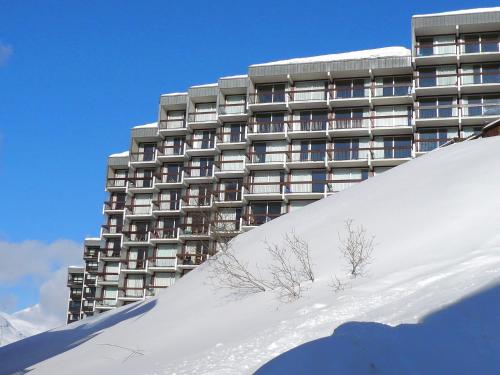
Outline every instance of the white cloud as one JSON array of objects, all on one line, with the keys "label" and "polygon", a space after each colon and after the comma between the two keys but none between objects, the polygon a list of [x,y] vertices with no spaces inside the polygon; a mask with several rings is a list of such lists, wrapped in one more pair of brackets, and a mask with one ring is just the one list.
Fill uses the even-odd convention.
[{"label": "white cloud", "polygon": [[11,46],[0,42],[0,66],[1,66],[7,62],[10,58],[12,56],[13,50]]},{"label": "white cloud", "polygon": [[34,331],[40,332],[65,323],[68,292],[66,281],[67,265],[82,264],[82,254],[81,245],[69,240],[59,240],[49,244],[38,241],[26,241],[19,243],[0,242],[0,283],[12,285],[29,276],[34,282],[39,291],[40,298],[38,303],[11,315],[21,324],[23,322],[30,327],[35,326]]}]

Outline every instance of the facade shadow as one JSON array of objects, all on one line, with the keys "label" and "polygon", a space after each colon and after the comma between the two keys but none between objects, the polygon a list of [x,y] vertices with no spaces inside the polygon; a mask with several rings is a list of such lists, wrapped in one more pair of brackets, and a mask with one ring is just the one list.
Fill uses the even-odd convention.
[{"label": "facade shadow", "polygon": [[264,365],[256,373],[257,375],[278,374],[292,375],[297,374],[422,374],[500,374],[500,284],[472,295],[427,316],[419,324],[402,324],[394,327],[374,322],[349,322],[338,327],[331,336],[311,341],[282,354]]},{"label": "facade shadow", "polygon": [[152,309],[156,304],[156,300],[152,300],[142,304],[134,304],[127,306],[108,316],[102,316],[102,319],[81,324],[72,329],[61,330],[57,331],[48,331],[13,343],[0,348],[0,375],[23,374],[29,372],[29,367],[35,364],[62,353],[78,346],[96,336],[102,331],[121,322],[135,317],[139,318],[143,314]]}]

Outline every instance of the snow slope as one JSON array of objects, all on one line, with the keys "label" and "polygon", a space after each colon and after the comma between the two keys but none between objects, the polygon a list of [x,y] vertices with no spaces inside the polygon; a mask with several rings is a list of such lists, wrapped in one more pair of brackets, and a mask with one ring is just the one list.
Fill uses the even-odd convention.
[{"label": "snow slope", "polygon": [[[283,233],[293,229],[310,243],[317,278],[300,300],[290,303],[279,302],[272,291],[237,299],[225,290],[217,290],[206,280],[210,264],[204,264],[158,297],[140,304],[126,306],[109,313],[19,341],[0,349],[0,374],[29,369],[31,374],[56,374],[62,370],[74,374],[105,373],[136,374],[245,374],[257,371],[261,374],[351,373],[356,374],[414,374],[470,373],[493,374],[500,366],[500,200],[497,195],[500,184],[500,137],[461,143],[437,150],[333,196],[310,205],[237,237],[234,244],[241,258],[249,261],[250,266],[265,268],[268,259],[262,242],[280,243]],[[368,276],[354,281],[346,278],[346,269],[338,250],[338,234],[346,218],[352,218],[376,236],[377,245]],[[350,285],[342,292],[334,293],[329,285],[333,273]]]},{"label": "snow slope", "polygon": [[41,332],[41,330],[36,327],[28,322],[17,318],[15,316],[0,312],[0,347],[22,339],[33,335]]}]

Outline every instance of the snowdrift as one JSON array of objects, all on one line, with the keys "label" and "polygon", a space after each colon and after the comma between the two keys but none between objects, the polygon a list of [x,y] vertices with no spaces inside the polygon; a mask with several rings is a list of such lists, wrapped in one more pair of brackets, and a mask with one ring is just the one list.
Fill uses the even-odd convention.
[{"label": "snowdrift", "polygon": [[[445,373],[492,373],[500,367],[500,305],[499,301],[500,267],[500,202],[498,191],[500,184],[500,137],[461,143],[437,150],[333,196],[310,205],[237,237],[234,245],[242,259],[246,259],[252,267],[263,267],[269,261],[263,242],[280,243],[284,233],[293,230],[310,244],[317,280],[310,284],[303,298],[291,303],[281,303],[273,292],[258,293],[244,298],[236,298],[226,290],[216,290],[207,280],[210,264],[204,264],[158,297],[136,305],[129,305],[98,317],[40,334],[0,348],[0,374],[29,370],[33,374],[73,373],[175,374],[245,374],[257,371],[261,374],[350,373],[358,374]],[[338,235],[346,218],[352,218],[376,236],[376,249],[366,277],[354,280],[347,279],[345,264],[338,249]],[[330,286],[332,274],[342,278],[350,285],[343,291],[335,293]]]}]

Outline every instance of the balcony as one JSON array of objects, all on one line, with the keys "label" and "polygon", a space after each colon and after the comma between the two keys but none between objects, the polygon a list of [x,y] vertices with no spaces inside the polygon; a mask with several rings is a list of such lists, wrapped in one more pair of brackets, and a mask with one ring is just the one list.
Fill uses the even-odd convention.
[{"label": "balcony", "polygon": [[184,118],[180,119],[172,119],[160,120],[159,123],[159,130],[160,134],[165,135],[176,135],[185,134],[187,131],[186,122]]},{"label": "balcony", "polygon": [[[316,167],[324,165],[326,168],[327,164],[327,157],[326,148],[321,149],[301,150],[300,149],[287,152],[287,163],[288,167],[293,168],[297,168]],[[326,147],[326,145],[321,145],[324,146]]]},{"label": "balcony", "polygon": [[280,213],[281,214],[266,213],[256,213],[250,214],[252,213],[243,215],[244,225],[248,227],[254,226],[258,226],[266,223],[284,214]]},{"label": "balcony", "polygon": [[158,199],[160,200],[153,201],[153,214],[157,216],[160,215],[178,214],[181,209],[181,201],[178,199]]},{"label": "balcony", "polygon": [[154,188],[153,181],[153,177],[152,175],[150,176],[146,176],[142,177],[140,176],[133,177],[129,177],[127,178],[128,184],[128,189],[132,190],[146,190],[146,191],[150,190]]},{"label": "balcony", "polygon": [[287,135],[287,124],[285,120],[273,121],[257,121],[251,120],[248,124],[248,137],[252,139],[286,139]]},{"label": "balcony", "polygon": [[240,206],[243,202],[242,197],[243,188],[225,188],[224,186],[218,185],[216,190],[213,192],[214,200],[214,205],[222,207]]},{"label": "balcony", "polygon": [[223,131],[217,134],[218,141],[217,142],[217,147],[220,149],[237,149],[244,148],[246,144],[246,130],[242,131],[232,131],[230,130],[226,132],[227,128],[221,128]]},{"label": "balcony", "polygon": [[119,273],[117,272],[102,272],[97,274],[97,276],[96,283],[100,285],[114,285],[118,283],[119,279]]},{"label": "balcony", "polygon": [[458,75],[456,72],[450,73],[430,73],[418,72],[416,79],[416,84],[415,91],[417,95],[449,95],[458,93]]},{"label": "balcony", "polygon": [[236,103],[232,104],[225,104],[219,105],[219,119],[226,121],[244,121],[247,116],[246,103]]},{"label": "balcony", "polygon": [[423,105],[423,103],[418,103],[415,111],[416,115],[415,122],[417,126],[425,126],[448,125],[458,125],[459,110],[459,106],[455,104],[437,105]]},{"label": "balcony", "polygon": [[193,268],[202,263],[208,259],[208,254],[199,254],[183,253],[177,255],[178,259],[178,264],[180,268]]},{"label": "balcony", "polygon": [[334,150],[327,150],[328,157],[329,163],[332,166],[345,167],[368,166],[368,162],[370,158],[370,153],[371,149],[368,147],[351,147],[334,145]]},{"label": "balcony", "polygon": [[442,40],[436,41],[433,37],[423,38],[415,44],[415,61],[418,63],[438,63],[442,64],[449,63],[456,63],[459,50],[459,43],[457,43],[454,36],[451,35],[446,37],[442,37]]},{"label": "balcony", "polygon": [[391,165],[400,164],[408,160],[412,157],[412,145],[406,146],[384,147],[372,147],[372,164],[375,166],[384,166]]},{"label": "balcony", "polygon": [[186,154],[193,156],[197,156],[212,155],[215,153],[217,140],[214,134],[210,139],[194,138],[190,140],[186,140]]},{"label": "balcony", "polygon": [[438,148],[444,144],[454,139],[452,138],[427,138],[425,139],[420,139],[413,141],[415,142],[416,152],[419,153],[425,153],[433,150]]},{"label": "balcony", "polygon": [[183,210],[192,210],[207,209],[211,208],[213,203],[212,198],[212,193],[208,192],[205,194],[201,194],[193,193],[188,191],[187,195],[182,197],[183,205]]},{"label": "balcony", "polygon": [[464,73],[460,73],[461,83],[461,91],[463,94],[478,93],[483,93],[496,92],[500,91],[500,69],[496,68],[497,69],[491,69],[491,71],[487,71]]},{"label": "balcony", "polygon": [[[500,96],[497,98],[488,99],[492,102],[488,103],[487,97],[483,97],[476,103],[471,103],[472,100],[470,98],[468,104],[461,104],[462,124],[467,125],[484,124],[500,117]],[[480,102],[482,99],[483,103]]]},{"label": "balcony", "polygon": [[98,256],[98,251],[99,253],[100,249],[92,249],[94,248],[88,249],[87,248],[84,250],[83,259],[86,260],[97,260]]},{"label": "balcony", "polygon": [[149,233],[148,231],[141,231],[135,230],[137,231],[123,231],[124,237],[124,242],[136,243],[141,244],[146,244],[148,243],[150,238]]},{"label": "balcony", "polygon": [[226,178],[237,177],[241,177],[245,175],[245,164],[246,166],[245,160],[220,160],[214,162],[215,171],[214,172],[216,177]]},{"label": "balcony", "polygon": [[116,211],[122,211],[125,207],[125,201],[105,201],[104,204],[104,210],[105,212]]},{"label": "balcony", "polygon": [[259,92],[250,93],[248,96],[249,101],[248,106],[254,111],[261,110],[259,111],[282,110],[286,110],[286,95],[284,85],[282,89],[272,90],[267,90]]},{"label": "balcony", "polygon": [[217,237],[222,236],[222,237],[235,235],[241,232],[241,219],[233,220],[217,219],[212,222],[212,234],[214,234],[217,241]]},{"label": "balcony", "polygon": [[150,257],[149,260],[149,268],[158,271],[164,270],[168,271],[172,271],[176,269],[177,263],[177,256],[173,256],[171,257]]},{"label": "balcony", "polygon": [[162,172],[155,175],[156,179],[155,184],[158,187],[165,188],[182,187],[184,184],[184,171],[178,172]]},{"label": "balcony", "polygon": [[327,193],[335,193],[349,188],[356,185],[361,182],[365,180],[361,178],[357,179],[344,179],[332,178],[334,179],[327,180]]},{"label": "balcony", "polygon": [[140,273],[146,272],[146,271],[148,267],[148,261],[145,259],[136,259],[132,260],[128,259],[129,260],[121,260],[121,271],[123,272]]},{"label": "balcony", "polygon": [[127,185],[128,178],[126,177],[109,177],[107,178],[106,187],[110,190],[125,190],[125,189]]},{"label": "balcony", "polygon": [[327,191],[327,185],[325,179],[319,180],[314,180],[310,180],[302,181],[290,181],[286,183],[285,196],[290,199],[312,199],[310,198],[318,199],[322,198],[326,195]]},{"label": "balcony", "polygon": [[136,167],[145,166],[154,166],[156,163],[157,150],[155,149],[145,151],[141,152],[131,152],[129,153],[130,157],[130,163]]},{"label": "balcony", "polygon": [[70,292],[70,299],[75,300],[81,300],[82,298],[82,291],[80,290],[76,291],[72,290]]},{"label": "balcony", "polygon": [[85,285],[88,286],[92,286],[96,284],[96,280],[97,276],[95,275],[86,274],[85,277]]},{"label": "balcony", "polygon": [[188,114],[188,124],[191,129],[200,129],[213,128],[217,127],[218,123],[217,117],[217,113],[214,109],[214,111],[204,111],[192,112]]},{"label": "balcony", "polygon": [[192,166],[185,167],[184,173],[184,179],[186,183],[194,184],[197,183],[204,183],[211,182],[214,177],[214,167],[212,163],[208,165],[200,166]]},{"label": "balcony", "polygon": [[123,228],[123,225],[121,224],[106,224],[101,226],[102,230],[101,231],[102,235],[105,236],[121,235],[121,232]]},{"label": "balcony", "polygon": [[147,203],[143,204],[132,204],[126,205],[126,216],[132,216],[135,218],[143,217],[146,218],[152,215],[152,203]]},{"label": "balcony", "polygon": [[338,85],[335,87],[329,89],[329,93],[330,105],[333,107],[343,107],[353,105],[360,106],[365,105],[365,106],[369,105],[370,90],[370,86],[365,83],[361,84],[352,84],[350,83],[346,85]]},{"label": "balcony", "polygon": [[116,260],[120,258],[121,249],[119,248],[105,248],[101,250],[100,260]]},{"label": "balcony", "polygon": [[83,305],[82,307],[82,311],[86,313],[93,312],[94,310],[94,306],[92,305]]},{"label": "balcony", "polygon": [[116,298],[113,298],[99,297],[95,299],[95,308],[98,309],[110,309],[116,307],[117,302],[116,299]]},{"label": "balcony", "polygon": [[93,263],[87,263],[85,267],[85,271],[88,273],[97,273],[98,269],[98,267],[97,262]]},{"label": "balcony", "polygon": [[376,135],[381,134],[411,134],[413,131],[412,117],[411,114],[391,114],[389,115],[374,115],[371,117],[372,125],[372,133]]},{"label": "balcony", "polygon": [[180,232],[179,228],[171,228],[167,227],[161,228],[163,227],[156,227],[158,228],[153,228],[151,232],[151,242],[177,242],[179,239],[179,232]]},{"label": "balcony", "polygon": [[328,104],[329,94],[329,90],[323,88],[305,89],[301,89],[293,88],[286,92],[290,108],[294,109],[319,108],[326,108]]},{"label": "balcony", "polygon": [[286,188],[286,182],[275,181],[277,182],[252,182],[244,184],[243,197],[248,200],[279,200],[284,199],[284,195]]},{"label": "balcony", "polygon": [[158,161],[165,162],[176,161],[180,161],[184,160],[185,148],[185,144],[183,141],[182,144],[174,145],[163,145],[158,148],[157,153],[157,157]]},{"label": "balcony", "polygon": [[359,136],[368,135],[372,120],[370,115],[366,115],[350,117],[341,117],[337,113],[330,123],[331,125],[330,133],[335,136]]},{"label": "balcony", "polygon": [[483,33],[479,34],[475,34],[463,35],[463,41],[459,42],[460,60],[463,62],[481,62],[498,60],[500,57],[500,39],[497,33]]},{"label": "balcony", "polygon": [[399,83],[395,82],[391,84],[378,83],[374,83],[371,90],[372,97],[371,100],[374,105],[381,105],[379,104],[389,105],[408,104],[412,103],[412,88],[411,77],[408,82],[403,82]]},{"label": "balcony", "polygon": [[80,302],[77,302],[75,303],[71,301],[70,302],[68,305],[68,311],[72,314],[79,314],[80,312],[81,307]]},{"label": "balcony", "polygon": [[180,227],[181,231],[180,232],[180,236],[183,237],[187,237],[192,238],[190,237],[203,238],[209,238],[210,234],[210,228],[209,223],[202,223],[198,224],[188,223],[186,224],[181,224]]},{"label": "balcony", "polygon": [[313,119],[295,120],[287,121],[287,133],[290,138],[315,138],[326,137],[330,122],[332,122],[325,117],[324,119]]},{"label": "balcony", "polygon": [[285,164],[287,160],[288,155],[288,151],[284,150],[279,150],[275,151],[252,151],[247,153],[248,162],[247,165],[248,168],[253,170],[276,169],[285,169]]},{"label": "balcony", "polygon": [[75,287],[82,286],[83,284],[83,275],[80,277],[72,277],[71,274],[68,277],[67,282],[67,286],[70,287]]}]

